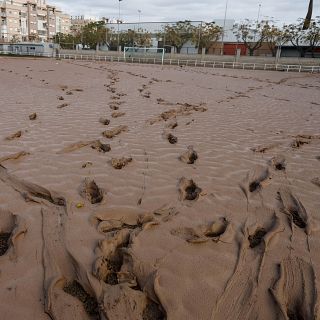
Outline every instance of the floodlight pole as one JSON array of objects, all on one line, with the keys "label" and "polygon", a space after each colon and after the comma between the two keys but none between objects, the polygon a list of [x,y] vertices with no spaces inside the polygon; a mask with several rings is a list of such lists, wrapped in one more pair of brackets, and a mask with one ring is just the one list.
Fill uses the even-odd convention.
[{"label": "floodlight pole", "polygon": [[222,38],[222,46],[221,55],[225,54],[224,53],[224,36],[225,32],[226,20],[227,14],[228,4],[228,0],[226,0],[225,12],[224,17],[223,29]]},{"label": "floodlight pole", "polygon": [[117,37],[118,35],[117,39],[118,37],[117,44],[117,48],[119,51],[120,41],[120,32],[119,27],[120,23],[121,11],[120,11],[121,9],[120,4],[122,0],[118,0],[119,4],[119,9],[118,24],[118,28]]}]

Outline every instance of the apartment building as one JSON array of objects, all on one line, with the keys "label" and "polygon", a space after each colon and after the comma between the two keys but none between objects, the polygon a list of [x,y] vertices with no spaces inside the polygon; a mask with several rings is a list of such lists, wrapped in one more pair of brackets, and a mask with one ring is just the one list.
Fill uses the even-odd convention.
[{"label": "apartment building", "polygon": [[64,13],[59,9],[46,3],[46,0],[0,0],[0,41],[5,42],[9,42],[14,40],[25,41],[31,41],[35,40],[46,41],[51,41],[57,32],[70,33],[71,19],[69,15]]}]

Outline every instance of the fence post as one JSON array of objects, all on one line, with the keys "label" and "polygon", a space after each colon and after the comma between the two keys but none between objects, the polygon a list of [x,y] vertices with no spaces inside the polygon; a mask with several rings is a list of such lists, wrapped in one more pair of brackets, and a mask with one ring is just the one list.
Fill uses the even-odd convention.
[{"label": "fence post", "polygon": [[254,64],[254,66],[253,70],[255,70],[256,66],[255,62]]},{"label": "fence post", "polygon": [[216,62],[214,60],[213,67],[214,68],[215,68],[215,64]]},{"label": "fence post", "polygon": [[197,65],[197,60],[195,60],[195,68]]}]

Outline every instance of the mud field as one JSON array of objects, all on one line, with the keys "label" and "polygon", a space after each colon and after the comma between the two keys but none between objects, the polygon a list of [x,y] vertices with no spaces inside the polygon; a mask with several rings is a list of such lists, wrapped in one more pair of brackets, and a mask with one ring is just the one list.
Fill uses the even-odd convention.
[{"label": "mud field", "polygon": [[276,72],[266,72],[89,62],[0,58],[0,318],[4,320],[54,319],[169,320],[297,319],[306,320],[319,318],[320,262],[320,75]]}]

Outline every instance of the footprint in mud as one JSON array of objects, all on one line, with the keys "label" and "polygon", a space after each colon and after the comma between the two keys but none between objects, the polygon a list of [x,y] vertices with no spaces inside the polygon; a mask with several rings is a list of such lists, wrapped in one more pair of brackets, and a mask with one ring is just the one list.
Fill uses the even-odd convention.
[{"label": "footprint in mud", "polygon": [[263,145],[251,148],[252,151],[258,153],[264,153],[272,149],[273,149],[279,145],[280,144],[271,144],[267,145]]},{"label": "footprint in mud", "polygon": [[315,185],[319,187],[320,187],[320,178],[318,177],[316,177],[312,179],[311,182]]},{"label": "footprint in mud", "polygon": [[123,116],[127,113],[123,112],[113,112],[111,115],[112,118],[118,118]]},{"label": "footprint in mud", "polygon": [[85,199],[86,199],[92,203],[90,204],[97,204],[102,202],[103,198],[103,192],[97,185],[94,180],[90,180],[89,178],[86,178],[80,187],[80,195]]},{"label": "footprint in mud", "polygon": [[132,162],[133,159],[131,157],[127,158],[124,157],[120,158],[113,158],[111,159],[111,163],[112,167],[119,170],[126,166],[131,162]]},{"label": "footprint in mud", "polygon": [[166,125],[166,128],[172,129],[172,130],[176,128],[178,126],[178,122],[175,120],[171,121]]},{"label": "footprint in mud", "polygon": [[[153,295],[149,297],[149,290],[145,290],[145,286],[153,289],[156,272],[150,276],[142,275],[143,281],[139,280],[139,275],[135,274],[135,258],[131,255],[130,251],[132,239],[138,235],[153,219],[152,215],[136,210],[125,208],[108,209],[111,211],[94,215],[98,223],[98,229],[105,234],[105,239],[101,240],[96,248],[97,258],[93,267],[93,274],[100,280],[105,282],[106,288],[103,299],[104,307],[102,311],[107,318],[111,320],[125,319],[129,313],[133,319],[146,320],[165,319],[165,313],[160,304],[157,298]],[[140,287],[142,282],[144,287]]]},{"label": "footprint in mud", "polygon": [[172,134],[170,133],[165,135],[167,136],[166,137],[170,144],[176,144],[178,142],[178,138]]},{"label": "footprint in mud", "polygon": [[20,130],[13,134],[8,136],[9,137],[7,137],[4,139],[10,141],[12,140],[20,138],[22,135],[22,131]]},{"label": "footprint in mud", "polygon": [[289,188],[285,187],[281,187],[278,193],[278,198],[280,206],[280,211],[287,215],[289,218],[291,223],[293,223],[298,227],[302,229],[306,228],[308,224],[308,215],[306,210],[300,201],[295,197],[294,197]]},{"label": "footprint in mud", "polygon": [[111,139],[116,136],[123,132],[127,132],[128,131],[128,127],[124,125],[121,125],[117,127],[111,130],[109,130],[105,131],[101,134],[105,137],[109,139]]},{"label": "footprint in mud", "polygon": [[193,180],[189,180],[184,177],[182,178],[181,178],[179,182],[179,186],[180,200],[186,200],[190,201],[197,200],[199,197],[202,190],[203,189],[199,188]]},{"label": "footprint in mud", "polygon": [[5,255],[11,247],[15,248],[18,237],[22,234],[26,233],[27,230],[25,224],[24,220],[19,217],[14,215],[7,211],[0,209],[0,218],[1,216],[0,225],[0,257]]},{"label": "footprint in mud", "polygon": [[320,156],[316,156],[315,158],[319,161],[320,161]]},{"label": "footprint in mud", "polygon": [[110,124],[110,120],[106,118],[101,117],[99,120],[100,123],[104,125],[109,125]]},{"label": "footprint in mud", "polygon": [[241,190],[245,193],[246,197],[248,197],[248,190],[251,194],[252,193],[261,189],[262,187],[263,182],[265,182],[269,177],[269,169],[266,167],[259,165],[258,165],[251,169],[247,175],[246,179],[240,185]]},{"label": "footprint in mud", "polygon": [[94,142],[91,146],[91,148],[100,151],[98,152],[102,152],[104,153],[109,152],[111,151],[111,147],[110,144],[104,144],[100,142],[102,141],[98,140]]},{"label": "footprint in mud", "polygon": [[250,244],[250,248],[254,248],[261,244],[261,241],[262,243],[264,237],[267,233],[267,231],[263,228],[259,228],[251,235],[249,235],[248,240]]},{"label": "footprint in mud", "polygon": [[81,285],[80,283],[75,280],[71,282],[66,282],[63,288],[63,291],[76,298],[81,302],[82,302],[84,308],[87,314],[91,316],[99,317],[99,308],[97,300],[93,297],[89,295]]},{"label": "footprint in mud", "polygon": [[89,161],[85,162],[82,166],[82,168],[87,168],[93,166],[93,163]]},{"label": "footprint in mud", "polygon": [[71,104],[67,103],[64,103],[56,107],[59,109],[61,109],[69,106]]},{"label": "footprint in mud", "polygon": [[5,255],[9,248],[10,241],[11,235],[12,233],[1,232],[0,235],[0,256],[1,256]]},{"label": "footprint in mud", "polygon": [[29,115],[29,120],[36,120],[37,118],[37,113],[32,113],[34,114]]},{"label": "footprint in mud", "polygon": [[279,266],[279,277],[273,286],[270,291],[282,316],[281,319],[296,320],[316,319],[317,318],[316,313],[317,313],[316,302],[317,291],[315,281],[315,270],[311,264],[298,257],[289,257],[283,260]]},{"label": "footprint in mud", "polygon": [[227,229],[229,224],[228,220],[225,217],[221,217],[216,220],[206,225],[202,225],[194,228],[180,228],[171,230],[171,234],[179,237],[183,239],[187,242],[195,244],[205,243],[211,241],[218,242],[221,236],[225,233]]},{"label": "footprint in mud", "polygon": [[295,140],[291,142],[290,147],[293,149],[298,149],[302,147],[302,146],[310,143],[311,141],[306,139],[300,138],[296,138]]},{"label": "footprint in mud", "polygon": [[193,146],[188,146],[188,150],[179,157],[180,160],[185,163],[190,164],[194,164],[197,159],[198,159],[198,155],[196,151],[194,151]]},{"label": "footprint in mud", "polygon": [[286,167],[286,161],[284,157],[280,155],[278,155],[274,157],[269,161],[269,164],[276,170],[281,171],[285,171]]},{"label": "footprint in mud", "polygon": [[65,100],[63,96],[59,96],[57,99],[61,101]]},{"label": "footprint in mud", "polygon": [[22,152],[19,152],[5,156],[0,158],[0,164],[6,161],[11,160],[17,160],[28,155],[30,155],[30,153],[24,151],[20,151]]}]

